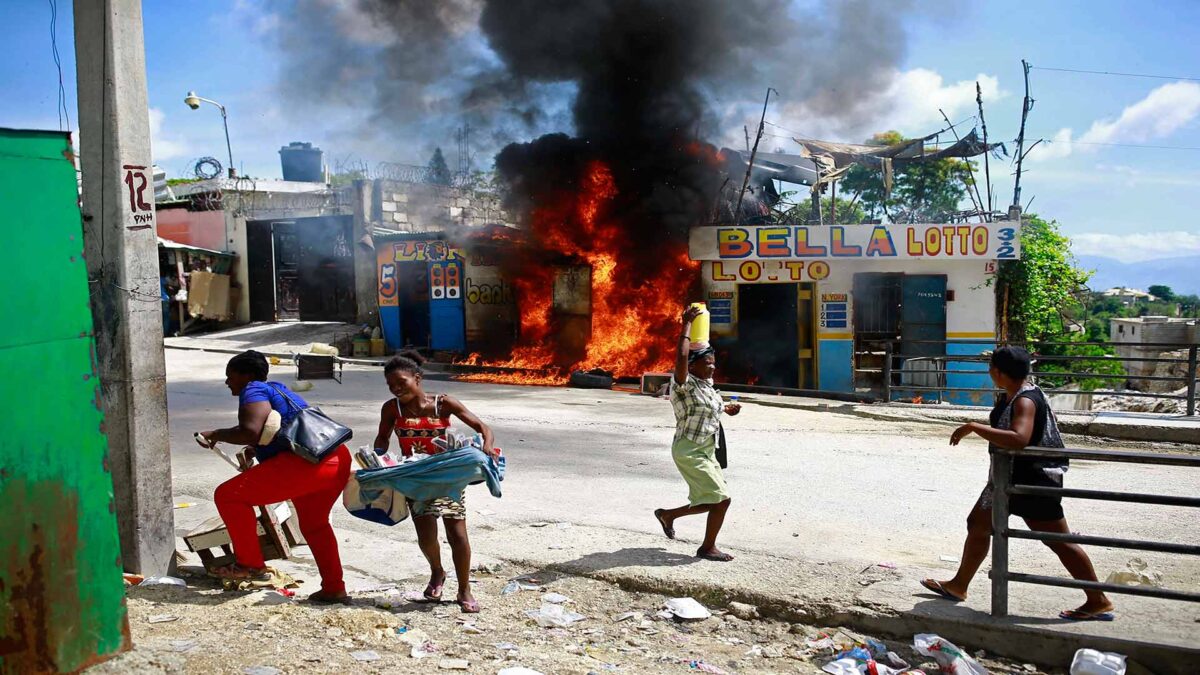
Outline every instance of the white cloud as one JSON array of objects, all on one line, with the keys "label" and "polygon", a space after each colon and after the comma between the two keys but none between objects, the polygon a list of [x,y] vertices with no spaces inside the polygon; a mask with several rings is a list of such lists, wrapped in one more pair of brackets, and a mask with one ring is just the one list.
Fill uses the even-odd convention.
[{"label": "white cloud", "polygon": [[164,130],[163,125],[166,116],[160,108],[149,108],[149,126],[151,137],[151,153],[154,162],[161,162],[180,157],[188,154],[188,146],[179,136]]},{"label": "white cloud", "polygon": [[[895,71],[885,87],[871,99],[862,101],[853,113],[831,115],[817,111],[818,105],[806,100],[794,101],[784,100],[777,109],[773,103],[767,117],[785,130],[774,128],[774,133],[787,136],[794,134],[809,138],[858,143],[878,132],[896,130],[909,137],[930,133],[946,126],[939,108],[955,123],[966,120],[957,130],[961,134],[967,133],[975,123],[976,107],[975,82],[979,82],[985,102],[991,104],[1008,96],[995,76],[980,74],[973,79],[948,82],[940,73],[924,68],[917,68],[905,71]],[[731,147],[742,147],[742,118],[747,109],[739,105],[726,109],[727,136],[723,141]],[[795,149],[785,138],[769,139],[768,146]],[[757,124],[756,112],[751,127]]]},{"label": "white cloud", "polygon": [[1143,143],[1165,138],[1189,124],[1200,115],[1200,84],[1193,82],[1174,82],[1156,88],[1141,100],[1125,108],[1116,119],[1098,120],[1074,142],[1072,129],[1064,128],[1057,132],[1051,141],[1042,143],[1032,150],[1029,157],[1044,160],[1066,157],[1076,151],[1097,151],[1097,146],[1085,145],[1091,143]]},{"label": "white cloud", "polygon": [[1118,234],[1088,233],[1071,236],[1071,249],[1077,255],[1094,255],[1115,258],[1125,262],[1135,262],[1196,254],[1200,254],[1200,233],[1184,231],[1167,231],[1163,232],[1124,233]]}]

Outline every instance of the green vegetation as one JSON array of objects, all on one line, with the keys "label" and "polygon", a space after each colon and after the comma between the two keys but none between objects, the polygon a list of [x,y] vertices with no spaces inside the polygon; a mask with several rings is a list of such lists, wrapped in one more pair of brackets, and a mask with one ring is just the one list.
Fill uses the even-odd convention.
[{"label": "green vegetation", "polygon": [[441,185],[450,185],[453,177],[440,147],[437,147],[428,165],[430,172],[430,182]]},{"label": "green vegetation", "polygon": [[[967,191],[973,183],[971,162],[959,159],[943,159],[934,161],[912,163],[894,171],[893,185],[890,194],[885,194],[882,172],[855,165],[839,184],[846,195],[858,195],[864,211],[870,218],[883,218],[896,223],[944,222],[960,210],[960,204],[967,196]],[[908,140],[896,131],[889,131],[874,136],[865,143],[871,145],[892,145]]]}]

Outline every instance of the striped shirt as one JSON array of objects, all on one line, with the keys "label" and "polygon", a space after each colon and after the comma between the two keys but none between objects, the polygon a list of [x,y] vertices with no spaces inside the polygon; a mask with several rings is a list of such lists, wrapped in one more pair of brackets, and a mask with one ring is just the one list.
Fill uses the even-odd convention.
[{"label": "striped shirt", "polygon": [[719,425],[719,416],[723,409],[723,403],[720,395],[711,382],[702,380],[689,373],[686,383],[680,385],[672,380],[671,387],[671,400],[676,419],[675,440],[685,439],[698,443],[703,443],[716,436]]}]

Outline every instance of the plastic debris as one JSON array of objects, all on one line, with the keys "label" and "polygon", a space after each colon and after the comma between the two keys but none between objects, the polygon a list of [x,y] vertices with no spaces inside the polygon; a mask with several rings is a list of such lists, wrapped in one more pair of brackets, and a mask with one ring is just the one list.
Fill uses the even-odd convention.
[{"label": "plastic debris", "polygon": [[439,661],[438,668],[444,670],[468,670],[470,666],[469,661],[462,659],[443,659]]},{"label": "plastic debris", "polygon": [[368,662],[380,660],[380,656],[375,650],[362,650],[351,652],[350,655],[354,660],[362,662]]},{"label": "plastic debris", "polygon": [[843,652],[836,655],[834,659],[839,660],[850,659],[856,662],[863,663],[873,660],[871,654],[865,648],[859,647],[854,648]]},{"label": "plastic debris", "polygon": [[124,573],[123,578],[126,585],[138,585],[146,578],[141,575],[129,573]]},{"label": "plastic debris", "polygon": [[553,592],[549,592],[542,596],[542,601],[553,604],[562,604],[570,602],[570,598],[561,594]]},{"label": "plastic debris", "polygon": [[940,556],[940,561],[944,562],[953,563],[959,563],[959,558],[955,556],[945,555]]},{"label": "plastic debris", "polygon": [[885,656],[888,652],[886,645],[879,641],[871,638],[866,639],[866,645],[871,654],[872,657],[878,659]]},{"label": "plastic debris", "polygon": [[419,659],[429,657],[438,653],[438,647],[432,642],[427,640],[412,646],[409,657]]},{"label": "plastic debris", "polygon": [[250,595],[254,600],[254,604],[261,606],[269,606],[287,604],[293,601],[292,597],[277,590],[265,590]]},{"label": "plastic debris", "polygon": [[1126,569],[1112,572],[1106,579],[1106,583],[1137,586],[1162,587],[1162,573],[1151,568],[1145,560],[1134,557],[1127,562]]},{"label": "plastic debris", "polygon": [[715,675],[728,675],[727,671],[724,670],[717,666],[701,661],[696,661],[695,660],[686,662],[690,668],[698,671]]},{"label": "plastic debris", "polygon": [[562,605],[548,604],[543,604],[539,610],[527,610],[525,615],[535,620],[541,627],[555,627],[564,628],[585,618],[585,616],[565,609]]},{"label": "plastic debris", "polygon": [[193,640],[172,640],[170,643],[173,650],[177,652],[187,652],[197,647],[198,645],[197,641]]},{"label": "plastic debris", "polygon": [[613,621],[617,623],[626,621],[632,619],[636,619],[640,620],[644,616],[641,612],[629,611],[614,617]]},{"label": "plastic debris", "polygon": [[910,665],[901,657],[895,652],[889,651],[881,660],[891,667],[901,670],[906,670],[910,668]]},{"label": "plastic debris", "polygon": [[186,582],[181,578],[170,576],[154,576],[144,578],[141,582],[136,584],[140,587],[165,586],[186,587]]},{"label": "plastic debris", "polygon": [[920,654],[933,658],[942,670],[957,675],[990,675],[988,671],[977,663],[968,655],[952,643],[935,634],[916,634],[914,638],[913,647]]},{"label": "plastic debris", "polygon": [[177,621],[178,617],[174,615],[164,614],[159,614],[157,615],[152,615],[148,617],[147,622],[153,624]]},{"label": "plastic debris", "polygon": [[861,675],[862,671],[860,671],[858,662],[851,658],[845,658],[829,662],[822,667],[823,671],[832,675]]},{"label": "plastic debris", "polygon": [[406,626],[402,626],[395,628],[395,634],[400,635],[404,634],[408,632],[408,627]]},{"label": "plastic debris", "polygon": [[1126,656],[1118,653],[1108,652],[1102,652],[1092,649],[1084,648],[1077,651],[1071,664],[1070,675],[1123,675],[1126,671]]},{"label": "plastic debris", "polygon": [[501,589],[501,595],[504,596],[514,594],[520,591],[520,584],[515,581],[510,581]]},{"label": "plastic debris", "polygon": [[821,638],[814,640],[808,640],[805,645],[811,650],[824,652],[825,651],[832,653],[836,650],[836,646],[832,638],[823,635]]},{"label": "plastic debris", "polygon": [[195,503],[187,502],[182,502],[180,503],[176,503],[174,506],[175,509],[180,509],[189,508],[195,506]]},{"label": "plastic debris", "polygon": [[686,598],[677,598],[669,599],[666,604],[666,608],[669,613],[675,617],[685,620],[703,620],[711,617],[711,612],[693,598],[688,597]]}]

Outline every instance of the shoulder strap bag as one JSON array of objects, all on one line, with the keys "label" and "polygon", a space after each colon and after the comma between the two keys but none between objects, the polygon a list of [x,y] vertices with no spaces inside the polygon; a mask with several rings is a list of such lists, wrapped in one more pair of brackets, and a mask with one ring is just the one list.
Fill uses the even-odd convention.
[{"label": "shoulder strap bag", "polygon": [[275,385],[270,385],[280,394],[295,413],[291,420],[280,428],[277,437],[284,439],[293,453],[314,464],[319,463],[341,445],[352,438],[352,431],[331,419],[314,406],[300,408],[288,394]]}]

